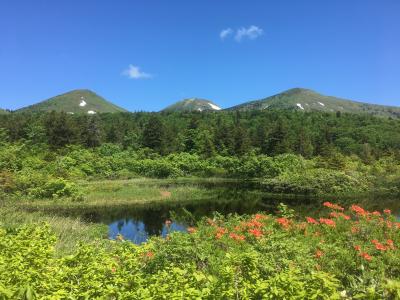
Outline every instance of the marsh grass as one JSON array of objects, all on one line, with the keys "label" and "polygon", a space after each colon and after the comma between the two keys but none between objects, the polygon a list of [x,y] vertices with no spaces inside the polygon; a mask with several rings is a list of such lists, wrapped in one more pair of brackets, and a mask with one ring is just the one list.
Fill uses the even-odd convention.
[{"label": "marsh grass", "polygon": [[39,211],[34,212],[25,210],[20,207],[9,202],[0,206],[0,223],[8,229],[13,230],[25,224],[38,224],[45,223],[49,224],[51,228],[57,237],[56,252],[57,255],[62,255],[72,253],[79,242],[99,244],[100,245],[104,243],[108,233],[108,229],[106,225],[98,223],[89,223],[82,220],[78,217],[67,217],[54,214],[49,214]]},{"label": "marsh grass", "polygon": [[48,223],[57,236],[56,254],[61,255],[72,253],[79,242],[92,243],[104,246],[109,234],[107,224],[89,222],[80,216],[84,211],[110,209],[125,209],[150,205],[184,202],[191,202],[202,199],[212,197],[212,192],[197,184],[195,179],[171,180],[135,179],[133,180],[113,180],[89,182],[79,182],[85,193],[84,201],[75,201],[66,198],[54,199],[14,199],[2,200],[0,207],[0,223],[8,229],[13,230],[25,224],[33,224]]}]

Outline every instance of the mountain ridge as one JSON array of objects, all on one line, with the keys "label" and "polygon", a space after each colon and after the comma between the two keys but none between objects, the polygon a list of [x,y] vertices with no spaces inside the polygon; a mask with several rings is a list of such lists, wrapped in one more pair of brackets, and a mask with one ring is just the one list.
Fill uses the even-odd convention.
[{"label": "mountain ridge", "polygon": [[368,103],[330,96],[323,95],[310,89],[298,88],[293,88],[283,92],[264,98],[243,103],[228,108],[225,110],[232,111],[237,110],[241,111],[254,110],[277,109],[289,110],[312,111],[335,112],[362,113],[366,113],[374,115],[396,117],[400,117],[400,107],[392,106],[388,106]]},{"label": "mountain ridge", "polygon": [[171,112],[176,111],[174,112],[183,111],[200,111],[198,112],[207,111],[217,111],[222,110],[222,108],[214,103],[213,101],[205,99],[199,98],[187,98],[189,99],[184,99],[176,102],[171,105],[168,106],[162,110],[160,111],[163,112]]},{"label": "mountain ridge", "polygon": [[85,89],[76,89],[50,98],[37,103],[22,108],[15,111],[16,112],[32,112],[53,111],[64,112],[72,114],[92,114],[110,112],[126,112],[126,110],[108,101],[91,90]]}]

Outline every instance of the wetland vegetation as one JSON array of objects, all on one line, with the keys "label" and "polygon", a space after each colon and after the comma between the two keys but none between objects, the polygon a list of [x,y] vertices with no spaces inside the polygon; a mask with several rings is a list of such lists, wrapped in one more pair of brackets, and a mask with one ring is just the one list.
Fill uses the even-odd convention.
[{"label": "wetland vegetation", "polygon": [[[301,136],[303,122],[325,123],[311,114],[284,113],[295,125],[287,127],[280,118],[264,128],[265,120],[273,120],[277,116],[273,112],[253,115],[228,113],[219,115],[190,113],[158,115],[138,113],[81,117],[55,113],[35,115],[35,121],[22,128],[18,124],[32,115],[0,117],[0,274],[0,296],[7,299],[123,298],[157,298],[161,290],[163,297],[178,298],[258,298],[263,295],[279,298],[301,299],[313,296],[317,299],[397,297],[399,290],[399,200],[400,188],[399,137],[395,131],[398,121],[366,117],[327,115],[329,131],[321,141],[319,131]],[[347,138],[360,122],[371,125],[359,142],[354,135],[354,145],[343,149],[338,130],[348,127],[342,138]],[[242,141],[234,134],[222,138],[219,125],[239,122],[249,135]],[[123,137],[110,137],[109,126],[118,124],[119,120],[131,126]],[[383,143],[378,137],[385,125],[391,137]],[[184,126],[179,135],[170,135],[173,127]],[[257,144],[262,132],[265,145]],[[177,287],[178,282],[186,287],[182,290]],[[205,128],[214,122],[219,126]],[[223,132],[229,135],[228,125]]]}]

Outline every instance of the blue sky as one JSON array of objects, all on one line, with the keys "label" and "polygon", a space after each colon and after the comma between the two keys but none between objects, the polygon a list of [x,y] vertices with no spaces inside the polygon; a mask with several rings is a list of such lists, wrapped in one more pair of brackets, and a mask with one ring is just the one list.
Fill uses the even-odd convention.
[{"label": "blue sky", "polygon": [[388,105],[400,105],[400,0],[346,0],[324,1],[319,0],[241,1],[212,0],[192,1],[152,1],[109,1],[105,0],[33,1],[0,1],[0,107],[15,109],[79,87],[91,89],[111,101],[132,111],[142,110],[149,111],[158,110],[182,98],[197,97],[211,99],[221,106],[226,107],[250,100],[262,98],[293,87],[303,87],[313,89],[324,94]]}]

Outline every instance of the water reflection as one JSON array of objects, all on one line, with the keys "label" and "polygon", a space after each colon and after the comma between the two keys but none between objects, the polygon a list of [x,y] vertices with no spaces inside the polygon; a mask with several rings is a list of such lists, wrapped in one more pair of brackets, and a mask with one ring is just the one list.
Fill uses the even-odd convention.
[{"label": "water reflection", "polygon": [[[378,197],[367,199],[333,197],[320,199],[315,197],[300,196],[287,198],[283,197],[272,196],[255,184],[245,185],[219,183],[215,185],[210,184],[204,187],[204,199],[189,200],[177,202],[150,203],[146,205],[132,205],[91,209],[85,210],[59,210],[54,212],[61,214],[79,216],[87,221],[107,224],[109,228],[109,238],[115,239],[119,234],[137,244],[145,242],[151,236],[166,236],[169,231],[186,231],[187,226],[193,226],[200,219],[206,216],[210,217],[217,212],[223,215],[236,214],[254,214],[258,212],[265,212],[271,214],[276,213],[279,203],[284,203],[295,210],[298,215],[303,216],[308,215],[317,216],[321,213],[326,213],[322,205],[324,201],[336,202],[347,208],[352,204],[357,203],[371,211],[389,208],[396,216],[400,216],[400,203],[398,199]],[[164,222],[170,218],[174,221],[168,229]],[[163,186],[166,188],[177,185],[175,183]]]},{"label": "water reflection", "polygon": [[148,228],[146,224],[142,221],[135,220],[131,219],[123,219],[109,224],[109,239],[116,239],[118,235],[122,235],[124,238],[129,240],[137,244],[140,244],[148,240],[149,236],[156,235],[161,236],[165,238],[168,233],[176,231],[186,231],[187,226],[185,224],[181,224],[173,222],[170,226],[163,225],[159,231],[155,232],[153,228]]}]

